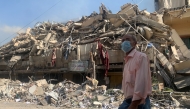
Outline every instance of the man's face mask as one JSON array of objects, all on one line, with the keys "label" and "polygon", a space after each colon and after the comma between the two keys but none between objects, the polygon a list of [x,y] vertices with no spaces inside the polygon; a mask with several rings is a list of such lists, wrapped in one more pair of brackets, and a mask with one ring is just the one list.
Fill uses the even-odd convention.
[{"label": "man's face mask", "polygon": [[126,53],[130,51],[132,48],[131,43],[130,45],[130,41],[124,41],[121,45],[121,49]]}]

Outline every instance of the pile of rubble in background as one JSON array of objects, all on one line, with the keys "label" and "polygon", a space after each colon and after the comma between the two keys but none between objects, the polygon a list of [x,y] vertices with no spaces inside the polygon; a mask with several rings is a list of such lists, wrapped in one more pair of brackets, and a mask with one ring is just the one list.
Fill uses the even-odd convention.
[{"label": "pile of rubble in background", "polygon": [[[23,83],[19,81],[12,81],[8,79],[0,79],[0,101],[7,101],[24,102],[28,104],[35,104],[42,105],[44,106],[49,105],[57,107],[72,108],[92,108],[113,109],[117,109],[122,102],[123,102],[124,98],[123,92],[119,89],[110,89],[106,90],[107,87],[105,85],[99,86],[97,86],[98,82],[97,80],[87,77],[86,76],[87,80],[85,82],[80,85],[73,82],[69,80],[65,80],[56,84],[51,84],[51,80],[47,81],[43,79],[36,81],[32,81],[31,77],[29,83]],[[189,106],[189,96],[188,98],[189,93],[182,93],[170,91],[166,91],[168,92],[153,92],[151,96],[150,97],[151,103],[151,107],[157,109],[164,108],[173,109],[177,107],[180,107],[185,106],[185,107]]]},{"label": "pile of rubble in background", "polygon": [[[152,72],[157,73],[163,77],[165,81],[169,86],[175,88],[174,83],[178,89],[180,89],[189,86],[190,84],[188,83],[181,85],[181,83],[188,80],[189,78],[182,76],[176,76],[176,74],[181,74],[186,72],[189,68],[188,66],[184,66],[184,64],[189,63],[190,53],[186,46],[181,39],[175,30],[164,24],[162,20],[162,15],[155,12],[154,13],[150,13],[145,10],[140,11],[136,5],[128,4],[123,5],[120,10],[117,14],[113,14],[102,4],[100,8],[100,14],[94,13],[87,17],[83,17],[78,21],[70,21],[65,24],[59,23],[42,22],[36,24],[34,28],[30,29],[31,28],[27,29],[26,33],[20,33],[17,37],[13,38],[10,42],[0,47],[0,57],[3,64],[9,68],[3,67],[2,66],[0,70],[18,70],[23,68],[28,70],[36,68],[40,68],[44,69],[50,66],[55,67],[55,63],[52,63],[52,59],[57,56],[56,68],[61,67],[67,67],[68,63],[67,59],[71,56],[72,60],[90,60],[90,56],[88,52],[92,53],[93,59],[96,62],[97,59],[105,59],[109,57],[109,50],[120,50],[121,36],[125,34],[132,34],[137,36],[138,42],[137,49],[147,54],[151,62],[151,66],[154,70]],[[89,46],[84,50],[90,50],[87,52],[81,51],[80,46]],[[72,56],[71,51],[77,51],[77,58]],[[108,70],[110,66],[106,65],[106,70]],[[105,65],[104,61],[101,62]]]},{"label": "pile of rubble in background", "polygon": [[[128,4],[121,6],[121,10],[117,14],[113,14],[102,4],[100,8],[100,14],[94,13],[87,17],[83,17],[78,21],[70,21],[65,24],[59,23],[49,22],[37,23],[33,29],[27,29],[26,33],[20,33],[17,37],[13,38],[10,42],[0,47],[0,56],[2,63],[6,64],[10,67],[2,67],[0,70],[8,70],[6,69],[17,70],[22,68],[26,70],[36,68],[40,68],[44,69],[50,66],[55,67],[55,63],[52,63],[53,57],[57,58],[56,67],[67,67],[68,62],[67,60],[70,56],[74,60],[90,60],[90,56],[88,52],[92,53],[93,59],[96,63],[96,59],[100,59],[105,59],[109,57],[109,50],[120,50],[121,36],[125,34],[132,34],[137,36],[138,42],[137,49],[147,54],[149,58],[151,63],[152,71],[161,75],[169,86],[175,88],[174,83],[178,89],[180,89],[189,86],[190,84],[188,83],[181,85],[182,82],[187,81],[190,77],[180,76],[176,76],[176,74],[182,74],[189,70],[189,66],[183,66],[189,63],[190,53],[186,46],[181,39],[175,30],[164,24],[162,20],[162,15],[157,13],[150,13],[145,10],[140,11],[136,5]],[[89,46],[84,50],[90,50],[87,52],[81,51],[80,46]],[[77,51],[77,58],[72,56],[71,51]],[[106,65],[106,70],[108,70],[110,66]],[[19,62],[23,60],[26,61]],[[103,60],[102,63],[105,64]]]}]

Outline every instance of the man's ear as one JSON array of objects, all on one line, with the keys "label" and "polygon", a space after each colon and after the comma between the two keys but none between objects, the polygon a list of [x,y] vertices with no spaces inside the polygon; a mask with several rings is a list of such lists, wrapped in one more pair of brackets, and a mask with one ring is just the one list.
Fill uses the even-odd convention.
[{"label": "man's ear", "polygon": [[136,42],[132,41],[131,43],[134,48],[136,46]]}]

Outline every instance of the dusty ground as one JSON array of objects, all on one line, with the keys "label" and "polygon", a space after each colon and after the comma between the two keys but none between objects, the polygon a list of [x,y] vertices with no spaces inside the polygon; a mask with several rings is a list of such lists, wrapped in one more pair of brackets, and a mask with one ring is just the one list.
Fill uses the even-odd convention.
[{"label": "dusty ground", "polygon": [[59,108],[57,107],[58,108],[51,106],[43,106],[34,104],[30,104],[18,102],[14,102],[0,101],[0,109],[62,109],[64,108]]},{"label": "dusty ground", "polygon": [[[69,108],[61,107],[47,106],[38,105],[34,104],[30,104],[18,102],[12,102],[0,101],[0,109],[80,109],[78,108]],[[190,109],[188,108],[175,108],[178,109]],[[97,108],[86,108],[89,109],[99,109]],[[150,109],[159,109],[154,107],[153,107]]]},{"label": "dusty ground", "polygon": [[[18,102],[12,102],[4,101],[0,101],[0,109],[80,109],[78,108],[69,108],[61,107],[47,106],[38,105],[34,104],[30,104]],[[93,108],[88,108],[91,109]],[[93,109],[95,109],[94,107]]]}]

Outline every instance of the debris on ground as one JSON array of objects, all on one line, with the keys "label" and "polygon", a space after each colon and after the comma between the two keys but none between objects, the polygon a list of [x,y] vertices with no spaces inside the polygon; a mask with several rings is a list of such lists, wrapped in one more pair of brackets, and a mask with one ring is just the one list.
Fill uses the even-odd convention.
[{"label": "debris on ground", "polygon": [[[119,89],[107,89],[106,85],[98,86],[92,82],[94,81],[89,81],[89,79],[98,82],[98,81],[88,77],[86,81],[80,85],[73,82],[69,80],[65,80],[56,84],[48,84],[46,80],[42,79],[37,81],[33,81],[28,83],[23,83],[19,81],[12,81],[8,79],[0,79],[1,83],[0,88],[0,101],[23,102],[29,104],[36,104],[46,106],[48,105],[57,107],[72,108],[92,108],[113,109],[117,109],[122,102],[123,102],[124,98],[123,92]],[[151,106],[152,108],[157,109],[165,108],[170,109],[176,109],[174,108],[184,109],[181,107],[190,107],[189,103],[190,99],[190,93],[188,92],[176,92],[172,90],[167,90],[169,91],[153,91],[152,95],[150,96]]]},{"label": "debris on ground", "polygon": [[[124,98],[123,95],[122,91],[118,89],[107,89],[105,85],[99,86],[96,85],[98,84],[94,84],[93,81],[86,80],[82,85],[77,84],[69,80],[65,80],[54,85],[52,84],[48,84],[46,80],[44,79],[27,83],[23,83],[19,81],[12,81],[8,79],[0,79],[1,83],[0,88],[0,100],[3,101],[11,101],[20,102],[31,103],[40,104],[46,106],[46,105],[50,105],[58,107],[73,108],[86,108],[90,107],[99,108],[106,108],[104,109],[112,108],[116,108],[120,105]],[[92,80],[94,79],[87,77],[87,78]],[[98,82],[99,81],[95,80],[94,81]]]}]

